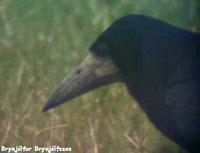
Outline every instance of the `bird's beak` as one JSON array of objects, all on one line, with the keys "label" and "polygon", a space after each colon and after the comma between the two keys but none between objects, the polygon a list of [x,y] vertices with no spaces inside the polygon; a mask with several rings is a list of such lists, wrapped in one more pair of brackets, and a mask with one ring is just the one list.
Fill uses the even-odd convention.
[{"label": "bird's beak", "polygon": [[64,79],[58,86],[48,101],[48,102],[44,108],[43,111],[47,111],[63,103],[81,95],[91,90],[106,84],[118,81],[120,80],[119,73],[118,69],[109,57],[100,57],[96,55],[92,54],[90,54],[73,72],[66,77]]}]

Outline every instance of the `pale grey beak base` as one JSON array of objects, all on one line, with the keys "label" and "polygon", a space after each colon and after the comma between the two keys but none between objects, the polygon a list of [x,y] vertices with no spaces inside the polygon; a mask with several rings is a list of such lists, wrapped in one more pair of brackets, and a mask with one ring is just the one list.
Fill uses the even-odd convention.
[{"label": "pale grey beak base", "polygon": [[90,54],[81,64],[77,69],[68,76],[61,82],[53,93],[48,102],[44,108],[43,111],[47,111],[63,103],[81,95],[91,90],[107,84],[115,82],[120,81],[120,78],[118,69],[109,57],[99,57],[95,55],[91,54]]}]

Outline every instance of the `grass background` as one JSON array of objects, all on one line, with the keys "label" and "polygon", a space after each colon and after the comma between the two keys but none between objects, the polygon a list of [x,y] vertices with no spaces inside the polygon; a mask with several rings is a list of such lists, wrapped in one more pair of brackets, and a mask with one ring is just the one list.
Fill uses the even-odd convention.
[{"label": "grass background", "polygon": [[160,134],[148,120],[137,104],[129,95],[123,84],[115,84],[103,87],[73,100],[70,102],[47,113],[40,112],[52,91],[59,82],[88,54],[88,48],[101,32],[112,23],[115,19],[128,14],[142,14],[158,18],[179,27],[194,31],[200,31],[200,5],[198,0],[111,0],[5,0],[1,0],[0,3],[0,145],[14,146],[17,145],[25,145],[33,147],[35,145],[47,146],[51,145],[68,146],[72,147],[73,153],[167,153],[184,153],[184,151],[165,137]]}]

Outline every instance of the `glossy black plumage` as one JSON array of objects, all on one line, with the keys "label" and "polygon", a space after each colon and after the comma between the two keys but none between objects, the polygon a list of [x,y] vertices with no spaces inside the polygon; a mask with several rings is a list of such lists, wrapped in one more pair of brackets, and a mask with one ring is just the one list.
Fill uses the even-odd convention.
[{"label": "glossy black plumage", "polygon": [[181,29],[152,18],[138,15],[133,16],[127,16],[120,19],[115,22],[104,32],[100,36],[90,48],[93,53],[100,56],[110,56],[114,62],[119,68],[125,83],[126,83],[131,95],[137,100],[139,104],[152,122],[163,134],[187,150],[192,153],[196,153],[200,152],[200,34]]}]

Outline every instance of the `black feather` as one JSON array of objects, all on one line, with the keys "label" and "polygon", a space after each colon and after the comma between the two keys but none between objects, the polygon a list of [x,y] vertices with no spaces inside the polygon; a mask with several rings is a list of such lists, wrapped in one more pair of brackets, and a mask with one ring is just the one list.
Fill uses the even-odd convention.
[{"label": "black feather", "polygon": [[196,153],[200,151],[200,68],[200,34],[181,29],[158,20],[143,16],[137,15],[130,15],[122,18],[113,23],[105,32],[103,32],[90,49],[91,51],[100,56],[110,56],[114,62],[120,69],[122,75],[132,96],[136,98],[138,102],[154,125],[164,134],[178,144],[192,153]]}]

